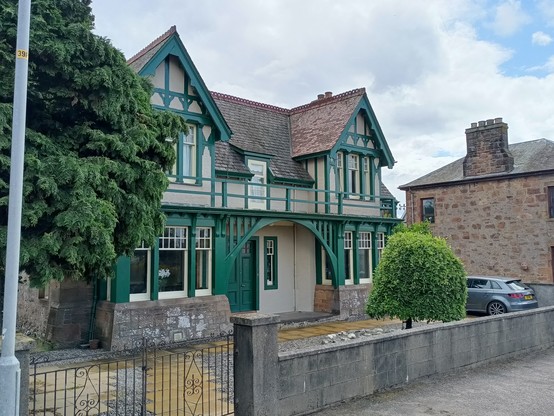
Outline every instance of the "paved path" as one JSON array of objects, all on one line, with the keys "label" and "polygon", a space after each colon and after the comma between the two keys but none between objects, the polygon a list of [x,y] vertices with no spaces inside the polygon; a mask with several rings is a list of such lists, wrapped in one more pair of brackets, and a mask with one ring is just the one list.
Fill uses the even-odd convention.
[{"label": "paved path", "polygon": [[315,413],[320,416],[390,416],[394,415],[411,416],[509,416],[513,415],[546,416],[554,415],[554,347],[547,350],[471,369],[460,370],[445,375],[428,377],[401,388],[375,394],[375,395],[340,405]]}]

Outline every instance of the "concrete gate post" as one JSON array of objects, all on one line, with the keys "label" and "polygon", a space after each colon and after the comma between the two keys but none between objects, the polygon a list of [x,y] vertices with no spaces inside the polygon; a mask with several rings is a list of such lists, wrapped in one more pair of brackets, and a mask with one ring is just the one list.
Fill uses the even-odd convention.
[{"label": "concrete gate post", "polygon": [[278,378],[279,374],[278,361],[278,347],[277,342],[278,324],[280,320],[279,316],[256,313],[249,313],[232,316],[231,321],[234,325],[234,382],[235,416],[275,416],[278,397]]}]

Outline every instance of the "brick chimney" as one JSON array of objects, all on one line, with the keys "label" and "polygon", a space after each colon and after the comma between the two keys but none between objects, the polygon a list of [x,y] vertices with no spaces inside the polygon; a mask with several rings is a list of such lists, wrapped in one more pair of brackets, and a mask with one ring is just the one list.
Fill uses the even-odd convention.
[{"label": "brick chimney", "polygon": [[467,146],[467,153],[463,163],[463,169],[464,177],[478,176],[497,173],[510,172],[514,166],[514,161],[513,157],[508,149],[508,125],[502,121],[502,117],[471,124],[471,127],[465,130]]}]

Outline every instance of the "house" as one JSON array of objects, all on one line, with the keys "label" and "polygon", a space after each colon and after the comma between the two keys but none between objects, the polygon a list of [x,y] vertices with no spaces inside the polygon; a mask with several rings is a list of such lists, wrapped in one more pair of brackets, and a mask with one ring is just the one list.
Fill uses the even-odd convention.
[{"label": "house", "polygon": [[518,277],[529,283],[552,285],[554,281],[553,267],[554,259],[554,142],[544,139],[508,144],[508,125],[499,118],[473,123],[466,131],[467,152],[466,156],[398,188],[406,192],[407,210],[407,220],[408,224],[426,220],[430,222],[434,233],[447,238],[455,252],[464,262],[468,274],[497,275]]},{"label": "house", "polygon": [[357,89],[336,95],[326,91],[308,104],[288,109],[209,91],[174,27],[127,61],[130,67],[153,83],[152,105],[159,110],[176,112],[186,118],[188,131],[173,139],[177,160],[168,175],[171,184],[163,196],[162,209],[167,218],[165,230],[155,245],[138,247],[132,256],[119,258],[112,279],[100,282],[89,293],[58,286],[55,305],[50,307],[50,338],[60,340],[55,334],[68,333],[63,318],[78,310],[89,318],[80,317],[80,330],[75,328],[73,338],[84,337],[86,322],[92,322],[89,329],[107,348],[122,349],[145,337],[161,339],[169,342],[209,336],[229,329],[229,313],[248,311],[271,313],[295,311],[321,311],[346,317],[363,314],[374,270],[391,229],[401,220],[395,219],[396,201],[381,181],[381,168],[393,168],[394,160],[364,89]]}]

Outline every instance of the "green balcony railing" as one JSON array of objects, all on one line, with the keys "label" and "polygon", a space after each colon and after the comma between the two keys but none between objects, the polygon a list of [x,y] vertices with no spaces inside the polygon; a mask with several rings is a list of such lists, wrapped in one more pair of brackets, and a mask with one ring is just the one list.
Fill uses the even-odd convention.
[{"label": "green balcony railing", "polygon": [[[208,206],[212,208],[255,209],[303,213],[315,213],[345,215],[354,215],[391,218],[396,218],[396,207],[397,203],[395,199],[366,194],[352,194],[291,185],[263,184],[225,178],[185,177],[183,181],[172,181],[166,192],[165,202],[186,203],[191,205]],[[176,195],[187,195],[186,200],[182,197]]]}]

